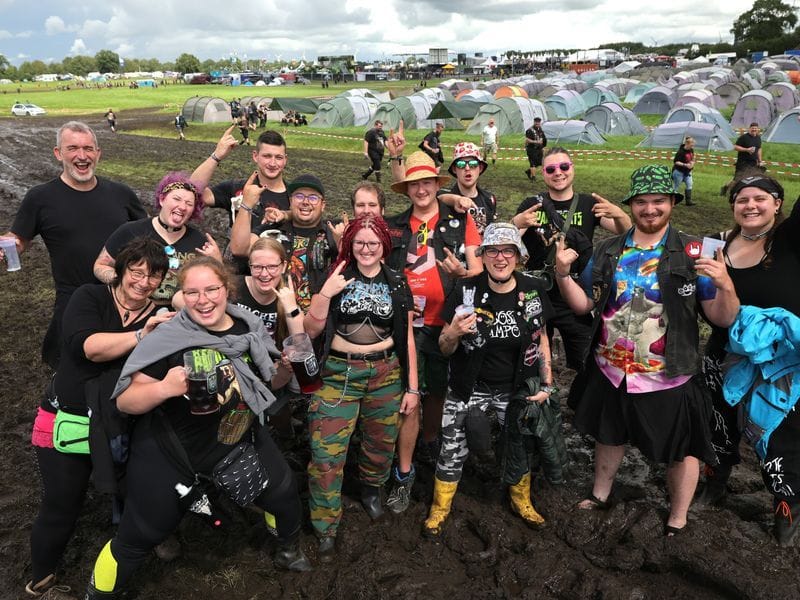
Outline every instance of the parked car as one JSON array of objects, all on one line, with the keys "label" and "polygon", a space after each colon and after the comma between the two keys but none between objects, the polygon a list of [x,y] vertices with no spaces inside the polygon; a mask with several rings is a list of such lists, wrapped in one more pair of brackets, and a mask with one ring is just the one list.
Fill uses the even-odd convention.
[{"label": "parked car", "polygon": [[15,103],[12,107],[11,111],[14,116],[31,116],[44,115],[46,114],[46,110],[34,104],[28,103]]}]

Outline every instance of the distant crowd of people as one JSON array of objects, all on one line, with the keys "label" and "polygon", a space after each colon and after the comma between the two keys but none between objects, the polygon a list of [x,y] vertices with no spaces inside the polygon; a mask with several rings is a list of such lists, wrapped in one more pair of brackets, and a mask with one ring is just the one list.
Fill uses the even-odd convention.
[{"label": "distant crowd of people", "polygon": [[[676,204],[692,201],[693,143],[687,137],[672,166],[646,165],[635,169],[622,203],[575,190],[575,159],[565,147],[549,147],[538,118],[525,134],[529,179],[541,176],[546,191],[524,198],[507,222],[498,218],[498,198],[480,184],[496,159],[499,134],[490,120],[478,144],[459,141],[446,161],[436,128],[407,156],[404,127],[387,135],[378,120],[364,138],[363,153],[370,166],[350,194],[351,212],[334,216],[328,212],[325,173],[283,177],[290,156],[281,133],[265,129],[252,148],[252,174],[211,184],[218,166],[249,136],[251,107],[230,105],[234,123],[193,173],[169,172],[158,182],[149,214],[130,187],[95,174],[101,154],[94,130],[74,120],[58,128],[54,153],[63,170],[57,178],[28,190],[7,235],[23,253],[39,235],[49,251],[56,297],[41,356],[54,373],[34,417],[32,437],[44,493],[31,533],[31,577],[24,591],[43,598],[73,598],[56,576],[80,514],[89,483],[114,498],[119,523],[95,560],[85,599],[118,598],[152,551],[163,558],[175,553],[175,531],[187,511],[215,521],[219,496],[258,509],[275,540],[274,565],[297,573],[337,560],[337,541],[343,520],[342,484],[348,450],[358,429],[356,464],[360,503],[371,519],[409,509],[419,463],[434,465],[433,500],[420,527],[431,538],[443,534],[468,456],[498,457],[512,512],[533,529],[547,522],[530,493],[535,476],[561,486],[568,458],[560,416],[563,399],[574,410],[573,427],[595,441],[594,481],[575,508],[605,512],[615,503],[614,480],[629,445],[665,468],[669,508],[662,535],[674,538],[687,529],[691,502],[723,502],[742,435],[754,446],[775,511],[773,535],[783,547],[794,542],[800,517],[800,418],[794,409],[800,325],[800,252],[793,236],[800,225],[800,207],[784,208],[784,187],[757,168],[762,160],[757,130],[736,141],[743,165],[727,191],[732,227],[704,238],[683,233],[671,224]],[[317,542],[310,559],[300,537],[304,519],[298,483],[283,453],[299,440],[292,420],[299,415],[308,436],[308,511]],[[223,209],[230,223],[229,246],[223,249],[201,223],[207,209]],[[557,336],[575,376],[568,391],[557,389],[551,349]],[[386,160],[392,172],[391,191],[408,198],[405,210],[388,216],[380,170]],[[699,340],[702,320],[713,331],[704,351]]]}]

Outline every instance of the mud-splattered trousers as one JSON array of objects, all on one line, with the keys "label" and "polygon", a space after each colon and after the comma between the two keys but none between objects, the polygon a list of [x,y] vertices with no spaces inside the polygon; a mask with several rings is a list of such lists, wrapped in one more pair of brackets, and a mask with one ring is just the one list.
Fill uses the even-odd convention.
[{"label": "mud-splattered trousers", "polygon": [[499,392],[490,390],[485,384],[477,383],[467,403],[453,395],[452,390],[448,390],[443,411],[441,434],[442,442],[436,468],[436,479],[447,482],[456,482],[460,481],[463,468],[469,453],[467,442],[465,422],[470,409],[476,406],[485,413],[491,408],[495,413],[501,428],[504,423],[506,410],[511,394],[507,392]]},{"label": "mud-splattered trousers", "polygon": [[347,360],[330,355],[322,372],[324,385],[314,397],[308,411],[311,457],[308,470],[309,480],[309,505],[312,524],[319,537],[335,536],[341,517],[341,492],[344,466],[351,437],[357,424],[362,438],[358,461],[360,482],[370,486],[382,486],[389,477],[398,430],[402,386],[399,361],[394,354],[390,358],[373,361]]}]

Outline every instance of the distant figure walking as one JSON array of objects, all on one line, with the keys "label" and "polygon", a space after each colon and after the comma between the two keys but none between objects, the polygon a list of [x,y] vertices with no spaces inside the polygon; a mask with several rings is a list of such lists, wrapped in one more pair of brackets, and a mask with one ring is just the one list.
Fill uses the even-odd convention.
[{"label": "distant figure walking", "polygon": [[116,116],[112,109],[110,108],[104,116],[106,119],[110,129],[112,132],[116,132]]},{"label": "distant figure walking", "polygon": [[185,139],[184,129],[189,125],[180,111],[175,118],[175,127],[178,133],[180,141]]}]

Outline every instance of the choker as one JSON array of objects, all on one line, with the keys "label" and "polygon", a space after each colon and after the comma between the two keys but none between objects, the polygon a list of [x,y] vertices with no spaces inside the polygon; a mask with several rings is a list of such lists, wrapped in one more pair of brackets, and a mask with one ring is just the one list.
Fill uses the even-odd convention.
[{"label": "choker", "polygon": [[496,279],[489,274],[487,273],[488,278],[494,283],[498,285],[502,285],[507,283],[513,279],[513,273],[511,276],[504,280],[500,280]]},{"label": "choker", "polygon": [[169,226],[160,219],[160,216],[157,216],[157,221],[161,227],[165,230],[169,232],[177,232],[182,230],[184,226],[184,225],[179,226],[181,227],[173,227]]},{"label": "choker", "polygon": [[766,237],[773,228],[773,226],[757,234],[753,235],[749,235],[744,233],[745,232],[740,232],[740,234],[745,240],[752,241],[757,241]]}]

